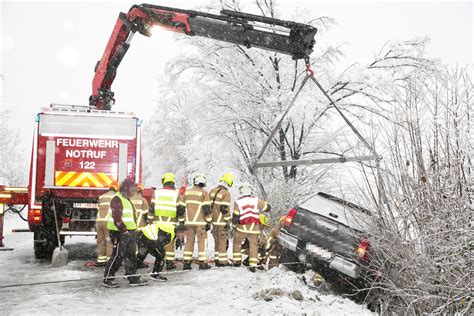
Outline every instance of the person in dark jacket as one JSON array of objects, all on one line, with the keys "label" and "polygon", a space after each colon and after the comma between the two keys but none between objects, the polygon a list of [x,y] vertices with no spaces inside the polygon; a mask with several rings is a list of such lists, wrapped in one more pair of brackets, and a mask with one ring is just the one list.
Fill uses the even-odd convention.
[{"label": "person in dark jacket", "polygon": [[106,266],[103,281],[103,286],[111,288],[120,287],[114,280],[114,276],[116,272],[120,267],[124,260],[125,271],[125,275],[129,275],[128,279],[131,286],[139,286],[147,284],[149,281],[140,280],[140,276],[136,276],[137,267],[136,248],[136,242],[134,233],[137,228],[136,217],[136,211],[130,198],[137,193],[135,182],[132,179],[128,178],[121,183],[120,189],[111,200],[107,228],[110,232],[110,236],[113,244],[113,250],[112,255]]}]

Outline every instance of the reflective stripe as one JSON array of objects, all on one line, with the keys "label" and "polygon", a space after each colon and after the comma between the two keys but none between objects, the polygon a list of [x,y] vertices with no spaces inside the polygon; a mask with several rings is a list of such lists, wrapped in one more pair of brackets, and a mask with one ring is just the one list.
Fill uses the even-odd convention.
[{"label": "reflective stripe", "polygon": [[215,201],[214,204],[217,205],[223,205],[230,206],[230,203],[229,202],[221,201]]},{"label": "reflective stripe", "polygon": [[175,231],[174,233],[175,228],[174,225],[168,224],[161,224],[156,223],[149,225],[146,226],[142,229],[144,236],[150,240],[158,240],[158,235],[160,230],[165,232],[169,234],[171,238],[171,241],[173,241],[175,236]]},{"label": "reflective stripe", "polygon": [[189,221],[185,222],[185,225],[194,226],[204,226],[208,223],[204,222],[196,222],[198,221],[194,222]]},{"label": "reflective stripe", "polygon": [[155,216],[159,216],[176,217],[176,210],[178,202],[179,194],[176,190],[166,189],[163,188],[156,191],[155,190],[154,201],[155,206],[154,213]]},{"label": "reflective stripe", "polygon": [[203,194],[203,192],[199,191],[189,190],[191,191],[186,191],[185,196],[202,196]]},{"label": "reflective stripe", "polygon": [[185,202],[188,204],[190,204],[201,205],[205,203],[198,201],[190,200]]}]

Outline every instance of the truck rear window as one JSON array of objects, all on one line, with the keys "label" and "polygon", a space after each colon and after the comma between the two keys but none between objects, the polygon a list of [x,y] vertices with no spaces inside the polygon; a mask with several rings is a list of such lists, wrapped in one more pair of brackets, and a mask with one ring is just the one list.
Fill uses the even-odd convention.
[{"label": "truck rear window", "polygon": [[61,115],[50,115],[40,114],[39,127],[39,134],[42,136],[69,136],[90,138],[94,137],[95,138],[134,139],[136,136],[136,118],[130,118],[95,116]]}]

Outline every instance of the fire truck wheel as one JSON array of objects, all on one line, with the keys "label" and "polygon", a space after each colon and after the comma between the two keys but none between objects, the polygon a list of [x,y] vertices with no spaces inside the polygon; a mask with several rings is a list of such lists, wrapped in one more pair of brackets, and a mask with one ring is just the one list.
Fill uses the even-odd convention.
[{"label": "fire truck wheel", "polygon": [[51,259],[54,249],[57,245],[57,238],[55,234],[54,230],[42,229],[34,233],[34,253],[36,259]]}]

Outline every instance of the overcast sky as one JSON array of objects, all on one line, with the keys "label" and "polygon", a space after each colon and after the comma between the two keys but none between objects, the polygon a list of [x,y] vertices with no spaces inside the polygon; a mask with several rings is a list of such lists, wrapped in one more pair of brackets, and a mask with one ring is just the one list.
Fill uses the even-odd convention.
[{"label": "overcast sky", "polygon": [[[94,66],[102,54],[118,15],[120,11],[127,12],[130,6],[141,2],[127,1],[10,1],[0,0],[1,20],[0,64],[1,100],[0,106],[15,110],[9,126],[19,127],[28,156],[32,137],[33,116],[42,108],[52,103],[82,104],[88,105]],[[283,16],[291,16],[296,7],[308,10],[313,17],[328,16],[336,19],[337,24],[328,35],[333,36],[335,42],[347,42],[346,54],[349,60],[363,63],[369,61],[387,40],[402,40],[425,36],[431,37],[430,56],[440,58],[445,64],[462,66],[473,63],[473,6],[471,1],[416,2],[408,1],[327,1],[279,0],[279,10]],[[178,46],[173,37],[173,33],[163,31],[150,38],[136,35],[120,68],[112,89],[116,94],[117,103],[114,110],[133,111],[145,119],[156,105],[156,88],[166,62],[185,48]],[[193,9],[210,1],[161,0],[157,1],[150,0],[145,2],[185,9]]]}]

